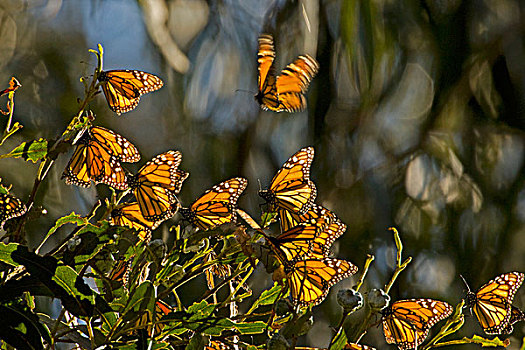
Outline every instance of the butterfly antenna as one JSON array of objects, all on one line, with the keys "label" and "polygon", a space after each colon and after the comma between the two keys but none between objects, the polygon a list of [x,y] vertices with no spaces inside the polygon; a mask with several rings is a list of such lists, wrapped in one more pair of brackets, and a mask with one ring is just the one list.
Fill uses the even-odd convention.
[{"label": "butterfly antenna", "polygon": [[467,292],[470,293],[471,291],[469,286],[464,277],[460,274],[459,277],[460,275],[460,277],[463,281],[467,288]]},{"label": "butterfly antenna", "polygon": [[236,89],[235,92],[246,92],[252,94],[254,94],[254,92],[249,90],[240,89]]}]

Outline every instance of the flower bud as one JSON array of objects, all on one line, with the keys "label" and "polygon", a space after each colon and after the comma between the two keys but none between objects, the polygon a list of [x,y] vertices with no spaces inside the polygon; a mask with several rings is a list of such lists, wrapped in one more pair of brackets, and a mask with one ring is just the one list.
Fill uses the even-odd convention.
[{"label": "flower bud", "polygon": [[340,289],[337,294],[337,301],[339,305],[343,308],[346,314],[349,314],[363,307],[363,296],[358,292],[351,289]]},{"label": "flower bud", "polygon": [[367,300],[369,305],[371,309],[375,311],[379,311],[383,309],[389,305],[390,301],[390,296],[387,294],[381,289],[371,289],[367,294]]}]

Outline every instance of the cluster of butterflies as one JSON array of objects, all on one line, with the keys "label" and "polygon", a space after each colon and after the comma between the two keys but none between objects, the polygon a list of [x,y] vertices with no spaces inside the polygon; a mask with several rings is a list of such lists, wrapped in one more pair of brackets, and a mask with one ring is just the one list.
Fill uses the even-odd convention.
[{"label": "cluster of butterflies", "polygon": [[[222,224],[237,221],[237,201],[247,186],[247,179],[236,177],[222,182],[208,190],[188,208],[182,207],[176,197],[189,174],[178,168],[183,156],[177,151],[168,151],[152,158],[134,175],[123,168],[122,163],[134,163],[140,161],[140,154],[133,144],[116,132],[97,126],[88,126],[77,139],[75,151],[63,174],[66,183],[85,187],[101,182],[119,190],[129,190],[134,193],[135,201],[118,205],[111,213],[111,224],[133,228],[142,240],[147,240],[154,229],[163,221],[179,212],[183,218],[199,229],[206,230]],[[310,168],[315,153],[312,146],[300,150],[288,159],[273,178],[268,189],[258,193],[268,203],[268,211],[277,213],[282,233],[274,238],[261,231],[282,267],[278,271],[286,278],[293,303],[302,306],[319,304],[326,296],[331,286],[357,272],[357,267],[348,261],[329,257],[331,244],[346,231],[346,227],[333,212],[315,203],[317,193],[315,185],[310,179]],[[303,110],[306,106],[305,94],[311,81],[320,68],[318,62],[309,55],[300,56],[277,76],[274,64],[275,53],[272,35],[262,34],[258,41],[258,92],[254,97],[263,110],[295,112]],[[447,302],[430,299],[409,299],[395,302],[382,311],[383,328],[386,341],[403,349],[412,349],[423,343],[433,325],[451,315],[453,309]],[[487,334],[507,334],[512,332],[514,323],[525,320],[525,313],[512,305],[512,301],[524,278],[524,273],[510,271],[495,278],[475,292],[467,291],[466,306],[470,308]],[[113,70],[100,72],[98,79],[111,110],[119,114],[130,111],[138,105],[141,95],[157,90],[163,86],[162,80],[155,75],[135,70]],[[0,226],[7,220],[25,214],[26,208],[18,198],[8,194],[0,194]],[[167,314],[172,310],[169,305],[159,300],[156,304],[157,314]],[[348,344],[347,349],[373,349],[364,345]],[[114,269],[120,273],[126,269]]]},{"label": "cluster of butterflies", "polygon": [[[97,183],[105,183],[117,189],[127,189],[126,175],[121,166],[121,162],[137,162],[140,157],[135,147],[129,144],[127,140],[112,132],[100,127],[94,127],[85,132],[78,142],[82,147],[78,147],[64,175],[67,182],[86,187],[90,186],[90,181]],[[296,60],[285,67],[280,75],[276,75],[274,62],[275,54],[272,34],[263,34],[259,37],[258,56],[258,92],[254,97],[263,110],[295,112],[304,110],[306,106],[305,94],[311,81],[320,68],[316,60],[307,54],[299,56]],[[160,89],[165,83],[156,75],[137,70],[120,70],[101,71],[97,77],[110,109],[119,115],[130,111],[137,107],[142,95]],[[13,196],[1,194],[0,203],[0,226],[9,219],[23,215],[26,211],[24,206],[20,200]],[[17,89],[20,85],[15,79],[10,82],[10,87],[0,92],[0,96]],[[146,225],[156,226],[150,220],[156,221],[159,217],[150,217]],[[126,208],[126,212],[136,212],[136,207]],[[105,147],[97,147],[96,143],[105,145]],[[170,200],[163,200],[164,204]],[[162,210],[155,208],[157,212]],[[103,140],[108,137],[107,141]]]},{"label": "cluster of butterflies", "polygon": [[124,226],[137,230],[141,239],[148,240],[151,233],[161,222],[173,216],[178,210],[182,217],[203,231],[225,223],[235,221],[235,210],[237,200],[247,186],[247,179],[238,177],[222,182],[207,191],[188,208],[181,207],[176,196],[180,191],[183,183],[189,174],[178,168],[183,158],[180,152],[171,150],[158,155],[143,165],[135,175],[122,168],[122,163],[136,162],[141,159],[137,148],[125,138],[111,130],[96,126],[87,127],[78,141],[76,148],[63,173],[66,183],[88,188],[92,182],[106,184],[118,190],[130,190],[134,195],[135,201],[118,205],[111,213],[111,222],[115,225]]}]

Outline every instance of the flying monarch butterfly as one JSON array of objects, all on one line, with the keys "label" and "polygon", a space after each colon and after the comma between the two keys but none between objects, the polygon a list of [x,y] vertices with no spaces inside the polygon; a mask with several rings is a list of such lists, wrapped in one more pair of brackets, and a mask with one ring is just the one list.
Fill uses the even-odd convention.
[{"label": "flying monarch butterfly", "polygon": [[152,74],[136,70],[111,70],[109,71],[103,71],[99,74],[98,78],[110,109],[119,115],[132,110],[137,107],[141,95],[160,89],[163,85],[163,81],[158,77]]},{"label": "flying monarch butterfly", "polygon": [[165,326],[162,322],[159,322],[163,317],[173,311],[173,309],[170,305],[160,299],[155,302],[155,310],[154,315],[155,322],[153,322],[153,318],[151,314],[151,310],[146,310],[136,322],[135,328],[139,329],[145,327],[150,337],[152,336],[153,323],[155,327],[155,336],[161,333]]},{"label": "flying monarch butterfly", "polygon": [[0,229],[2,229],[5,222],[11,218],[18,217],[26,213],[27,209],[25,205],[23,204],[21,200],[14,196],[8,194],[0,193]]},{"label": "flying monarch butterfly", "polygon": [[520,310],[512,306],[513,299],[516,292],[521,285],[524,279],[524,274],[520,272],[509,272],[498,276],[481,287],[476,293],[472,292],[467,284],[466,306],[475,314],[482,328],[486,334],[506,334],[512,332],[513,328],[512,324],[524,319],[523,314]]},{"label": "flying monarch butterfly", "polygon": [[141,212],[144,218],[149,221],[161,221],[172,215],[170,205],[176,202],[174,195],[179,193],[181,189],[183,181],[188,177],[188,173],[178,169],[182,159],[181,153],[177,151],[168,151],[157,156],[148,162],[139,170],[137,174],[128,176],[128,182],[129,186],[133,191],[138,203]]},{"label": "flying monarch butterfly", "polygon": [[180,212],[183,218],[202,230],[207,230],[225,223],[236,221],[236,209],[237,201],[239,197],[245,189],[247,185],[247,180],[240,177],[236,177],[220,183],[208,190],[192,204],[190,208],[180,208]]},{"label": "flying monarch butterfly", "polygon": [[118,206],[112,210],[110,223],[113,225],[121,226],[130,228],[138,232],[139,238],[144,241],[149,241],[152,231],[160,225],[161,221],[150,221],[145,219],[137,202],[127,203]]},{"label": "flying monarch butterfly", "polygon": [[409,299],[395,302],[381,311],[382,315],[383,330],[387,343],[397,345],[399,349],[412,349],[422,344],[425,339],[428,335],[430,328],[438,322],[446,318],[451,315],[453,310],[452,306],[445,302],[431,299]]},{"label": "flying monarch butterfly", "polygon": [[[306,223],[317,226],[321,229],[323,229],[328,225],[340,222],[340,219],[334,213],[318,204],[312,203],[311,207],[306,213],[302,215],[289,211],[285,209],[278,209],[278,215],[280,223],[281,229],[284,232],[301,223]],[[341,234],[345,232],[343,231]]]},{"label": "flying monarch butterfly", "polygon": [[132,163],[140,160],[140,155],[137,148],[126,139],[120,135],[108,129],[100,127],[91,127],[84,130],[82,136],[77,140],[77,145],[72,157],[66,167],[62,176],[65,180],[66,184],[72,184],[83,187],[89,187],[92,180],[96,183],[103,183],[120,190],[124,190],[128,188],[126,175],[119,162],[125,162]]},{"label": "flying monarch butterfly", "polygon": [[317,73],[319,69],[319,65],[317,61],[307,54],[299,56],[294,62],[288,65],[282,70],[281,75],[276,77],[274,63],[275,54],[273,38],[270,34],[262,34],[258,40],[258,92],[254,97],[263,109],[278,112],[284,111],[291,112],[296,112],[304,110],[306,106],[305,94],[310,82]]},{"label": "flying monarch butterfly", "polygon": [[281,260],[290,261],[304,257],[309,257],[322,258],[329,255],[330,251],[330,247],[335,240],[346,230],[346,225],[339,221],[337,221],[330,225],[326,225],[323,229],[322,227],[308,223],[302,223],[284,232],[280,235],[276,237],[266,237],[278,255],[282,256]]},{"label": "flying monarch butterfly", "polygon": [[329,258],[324,258],[320,259],[314,258],[306,258],[290,262],[281,260],[290,291],[290,296],[294,305],[306,306],[310,305],[314,306],[322,302],[326,297],[330,288],[338,282],[356,273],[359,269],[350,262],[344,260]]},{"label": "flying monarch butterfly", "polygon": [[309,178],[310,172],[310,168],[314,155],[314,147],[307,147],[300,150],[288,159],[274,177],[271,182],[269,189],[259,191],[259,195],[268,203],[270,212],[274,212],[278,209],[284,209],[302,216],[309,210],[315,199],[317,194],[315,185]]}]

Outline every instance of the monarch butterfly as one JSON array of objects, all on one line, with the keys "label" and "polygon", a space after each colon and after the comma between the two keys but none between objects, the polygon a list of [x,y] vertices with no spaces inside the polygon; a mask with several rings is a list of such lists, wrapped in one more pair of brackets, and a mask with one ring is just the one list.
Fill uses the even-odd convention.
[{"label": "monarch butterfly", "polygon": [[346,225],[339,221],[321,228],[320,226],[310,224],[302,223],[284,232],[277,237],[268,237],[267,239],[278,254],[282,255],[282,260],[287,261],[292,261],[295,259],[300,259],[304,256],[322,258],[329,255],[330,251],[330,247],[335,240],[346,230]]},{"label": "monarch butterfly", "polygon": [[121,204],[111,212],[111,219],[110,223],[113,225],[128,227],[138,232],[139,238],[144,241],[149,241],[151,235],[151,231],[158,227],[161,221],[150,221],[145,219],[137,202]]},{"label": "monarch butterfly", "polygon": [[225,223],[236,221],[236,205],[239,197],[247,186],[247,180],[240,177],[236,177],[220,183],[208,190],[192,204],[190,208],[181,208],[180,212],[183,218],[203,230],[207,230]]},{"label": "monarch butterfly", "polygon": [[452,306],[445,302],[431,299],[409,299],[394,302],[392,305],[382,310],[382,316],[383,329],[386,341],[391,344],[396,344],[399,349],[411,349],[422,344],[429,332],[430,328],[438,322],[450,316],[453,310]]},{"label": "monarch butterfly", "polygon": [[[281,229],[281,231],[286,231],[297,225],[301,223],[306,223],[317,226],[321,229],[326,228],[324,227],[333,223],[339,223],[340,219],[334,213],[327,209],[317,204],[312,203],[311,207],[306,213],[302,215],[283,209],[278,209],[278,213]],[[341,234],[345,232],[343,231]]]},{"label": "monarch butterfly", "polygon": [[85,130],[77,142],[77,145],[73,155],[66,167],[62,176],[65,180],[66,184],[73,184],[83,187],[89,187],[92,180],[96,183],[103,183],[120,190],[124,190],[128,188],[126,179],[126,175],[121,166],[120,162],[125,162],[132,163],[140,160],[140,155],[136,147],[126,139],[120,135],[108,129],[100,127],[90,127]]},{"label": "monarch butterfly", "polygon": [[220,341],[216,340],[210,340],[210,343],[203,348],[206,350],[227,350],[231,349],[231,347]]},{"label": "monarch butterfly", "polygon": [[140,169],[136,175],[129,175],[128,180],[129,186],[133,191],[138,203],[141,212],[144,218],[149,221],[162,221],[171,215],[171,210],[170,205],[176,202],[174,195],[180,192],[183,181],[190,175],[178,168],[182,159],[181,153],[177,151],[168,151],[157,156],[148,162]]},{"label": "monarch butterfly", "polygon": [[294,62],[286,66],[278,77],[275,76],[275,70],[274,63],[275,53],[273,41],[273,37],[268,34],[262,34],[258,40],[258,92],[255,96],[255,98],[263,110],[295,112],[304,110],[306,107],[306,100],[304,95],[308,87],[310,82],[317,73],[319,69],[319,65],[317,61],[307,54],[299,56]]},{"label": "monarch butterfly", "polygon": [[316,189],[315,185],[309,178],[310,172],[310,168],[314,155],[314,147],[307,147],[300,150],[288,159],[274,177],[271,182],[269,189],[259,191],[259,195],[269,204],[269,211],[273,212],[279,209],[284,209],[299,215],[304,215],[310,208],[316,197]]},{"label": "monarch butterfly", "polygon": [[155,322],[153,322],[153,318],[150,310],[146,310],[138,320],[135,327],[138,329],[142,328],[146,328],[149,336],[152,336],[153,323],[155,327],[155,336],[161,333],[165,326],[166,325],[158,321],[164,316],[168,314],[174,310],[170,305],[160,299],[155,302]]},{"label": "monarch butterfly", "polygon": [[111,70],[109,71],[103,71],[99,74],[98,78],[110,109],[119,115],[132,110],[137,107],[141,95],[160,89],[163,85],[163,81],[158,77],[152,74],[136,70]]},{"label": "monarch butterfly", "polygon": [[466,307],[469,307],[476,316],[482,328],[486,334],[505,334],[510,333],[513,329],[512,324],[516,322],[524,319],[523,314],[520,310],[512,306],[512,301],[517,290],[521,285],[524,279],[524,274],[519,272],[509,272],[498,276],[484,285],[475,293],[470,291],[467,283]]},{"label": "monarch butterfly", "polygon": [[356,273],[358,268],[350,262],[344,260],[329,258],[324,258],[320,259],[312,258],[305,258],[294,262],[280,261],[283,265],[290,291],[290,295],[292,300],[295,305],[305,306],[310,305],[314,306],[322,302],[326,297],[330,288],[338,282]]},{"label": "monarch butterfly", "polygon": [[114,267],[109,275],[109,279],[112,281],[117,281],[122,282],[123,285],[127,285],[129,280],[129,276],[131,271],[131,268],[134,258],[133,256],[126,260],[122,257],[117,260]]},{"label": "monarch butterfly", "polygon": [[2,229],[5,222],[11,218],[18,217],[26,213],[26,207],[21,200],[14,196],[7,194],[0,193],[0,229]]}]

